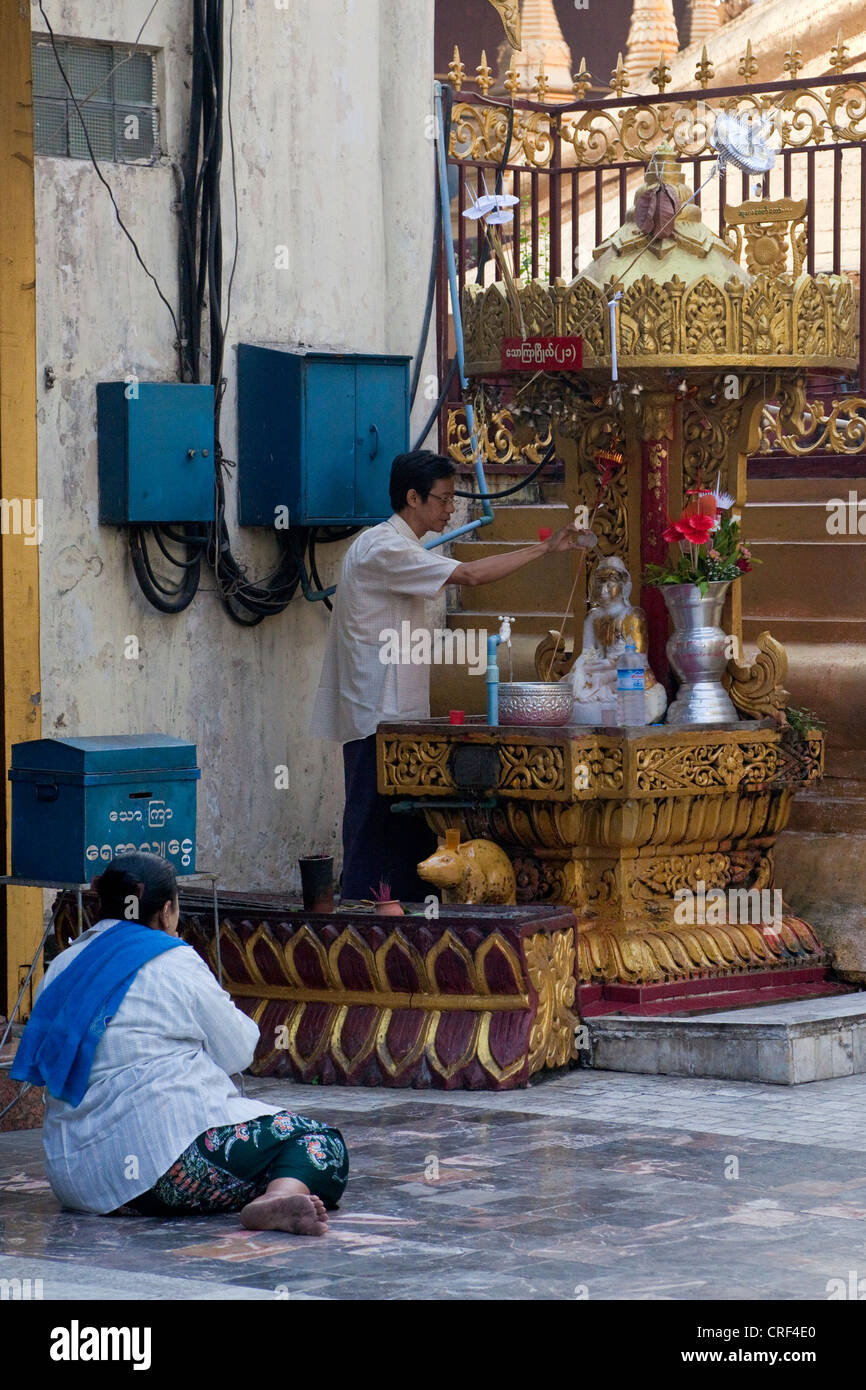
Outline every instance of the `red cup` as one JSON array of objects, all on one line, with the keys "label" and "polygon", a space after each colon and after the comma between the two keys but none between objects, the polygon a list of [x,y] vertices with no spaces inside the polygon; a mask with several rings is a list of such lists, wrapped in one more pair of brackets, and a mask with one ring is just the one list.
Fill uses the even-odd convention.
[{"label": "red cup", "polygon": [[553,531],[548,527],[538,527],[538,538],[540,542],[545,541],[551,537]]},{"label": "red cup", "polygon": [[461,710],[451,710],[449,713],[450,724],[455,725],[463,725],[465,718],[465,712]]}]

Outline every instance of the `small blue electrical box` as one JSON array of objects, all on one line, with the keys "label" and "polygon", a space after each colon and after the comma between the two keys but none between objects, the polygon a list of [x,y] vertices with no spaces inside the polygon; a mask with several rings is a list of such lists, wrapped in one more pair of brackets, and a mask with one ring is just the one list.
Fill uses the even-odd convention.
[{"label": "small blue electrical box", "polygon": [[210,385],[170,383],[98,383],[97,388],[97,414],[99,481],[99,523],[119,525],[213,521],[214,511],[214,388]]},{"label": "small blue electrical box", "polygon": [[238,347],[238,485],[240,525],[251,526],[375,523],[390,517],[389,482],[392,459],[409,448],[409,357],[302,353],[242,344]]},{"label": "small blue electrical box", "polygon": [[196,810],[196,783],[201,774],[196,764],[196,745],[160,734],[36,740],[14,744],[9,778],[12,783],[12,875],[24,878],[86,883],[117,854],[141,850],[161,855],[173,864],[178,874],[195,874]]}]

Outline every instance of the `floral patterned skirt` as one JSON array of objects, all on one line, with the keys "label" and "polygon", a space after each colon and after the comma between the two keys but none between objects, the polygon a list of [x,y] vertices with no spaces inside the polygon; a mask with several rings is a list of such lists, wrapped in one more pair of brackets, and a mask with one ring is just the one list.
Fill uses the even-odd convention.
[{"label": "floral patterned skirt", "polygon": [[338,1130],[286,1110],[238,1124],[212,1128],[199,1135],[148,1192],[128,1203],[144,1215],[172,1215],[236,1211],[262,1193],[274,1178],[288,1177],[300,1180],[331,1209],[335,1208],[347,1185],[349,1165],[344,1139]]}]

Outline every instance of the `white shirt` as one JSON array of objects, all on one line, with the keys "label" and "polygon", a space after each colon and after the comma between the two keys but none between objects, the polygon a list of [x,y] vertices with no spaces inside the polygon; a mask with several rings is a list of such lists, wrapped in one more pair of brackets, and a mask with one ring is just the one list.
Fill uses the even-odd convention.
[{"label": "white shirt", "polygon": [[344,742],[368,737],[383,720],[429,718],[429,666],[408,661],[382,663],[383,632],[395,632],[401,638],[406,622],[410,632],[429,628],[426,603],[438,593],[460,562],[425,549],[407,523],[396,514],[357,537],[346,553],[340,574],[321,677],[310,727],[311,736]]},{"label": "white shirt", "polygon": [[[241,1123],[280,1108],[241,1097],[229,1077],[250,1065],[259,1036],[258,1026],[237,1008],[193,948],[185,943],[147,962],[139,970],[97,1046],[86,1093],[77,1108],[46,1093],[43,1131],[47,1176],[56,1195],[65,1207],[107,1214],[148,1190],[200,1133],[213,1126]],[[116,923],[110,918],[87,930],[52,962],[38,989],[53,981],[95,937]]]}]

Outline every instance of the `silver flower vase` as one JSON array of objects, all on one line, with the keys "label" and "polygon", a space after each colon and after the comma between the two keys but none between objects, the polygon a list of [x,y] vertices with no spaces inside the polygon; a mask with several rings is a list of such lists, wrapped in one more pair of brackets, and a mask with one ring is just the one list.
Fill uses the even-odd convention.
[{"label": "silver flower vase", "polygon": [[666,722],[675,726],[738,721],[740,716],[720,681],[729,660],[726,651],[727,636],[720,625],[723,604],[731,581],[709,583],[705,597],[696,584],[662,585],[662,592],[674,625],[674,631],[668,640],[666,648],[668,658],[681,683],[676,698],[668,708]]}]

